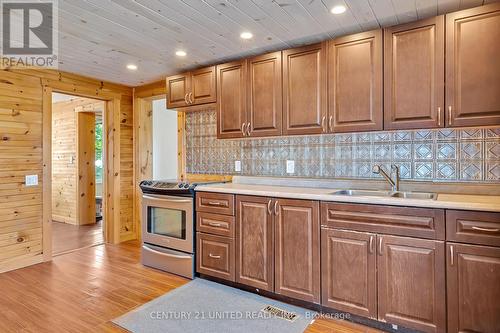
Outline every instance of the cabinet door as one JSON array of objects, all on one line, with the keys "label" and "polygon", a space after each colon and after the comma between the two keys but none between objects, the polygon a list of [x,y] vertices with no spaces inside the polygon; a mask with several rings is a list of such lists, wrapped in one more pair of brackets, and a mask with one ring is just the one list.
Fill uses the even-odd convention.
[{"label": "cabinet door", "polygon": [[462,126],[495,125],[500,124],[500,63],[499,59],[500,51],[500,3],[488,5],[446,15],[446,104],[448,108],[447,126]]},{"label": "cabinet door", "polygon": [[272,199],[267,197],[243,196],[236,196],[237,207],[236,212],[236,282],[244,284],[267,291],[273,291],[274,287],[274,270],[273,259],[274,255],[273,242],[273,230]]},{"label": "cabinet door", "polygon": [[448,312],[448,332],[500,332],[500,248],[447,243],[447,290]]},{"label": "cabinet door", "polygon": [[376,238],[375,234],[350,231],[343,231],[331,229],[321,229],[321,255],[322,305],[366,317],[377,318],[377,296],[376,273],[376,259],[375,248]]},{"label": "cabinet door", "polygon": [[214,65],[210,67],[204,68],[196,70],[191,73],[191,93],[190,97],[193,103],[193,104],[200,105],[198,104],[212,103],[216,102],[216,70]]},{"label": "cabinet door", "polygon": [[319,202],[303,200],[276,199],[275,207],[275,293],[315,303],[320,303],[320,244]]},{"label": "cabinet door", "polygon": [[258,56],[249,60],[249,99],[248,104],[249,128],[247,129],[251,136],[274,136],[281,135],[282,111],[282,77],[281,52],[274,53]]},{"label": "cabinet door", "polygon": [[337,132],[349,132],[375,130],[382,130],[383,126],[383,95],[382,30],[375,30],[336,39],[329,42],[328,57],[328,95],[329,123],[330,131]]},{"label": "cabinet door", "polygon": [[378,235],[378,257],[377,261],[378,275],[378,316],[379,320],[426,332],[445,332],[446,326],[445,281],[445,263],[444,242],[393,236],[382,236]]},{"label": "cabinet door", "polygon": [[384,125],[385,129],[403,129],[443,127],[445,122],[444,115],[444,16],[436,17],[393,27],[386,28],[384,32],[384,67],[385,71],[384,80]]},{"label": "cabinet door", "polygon": [[188,95],[190,91],[190,77],[191,79],[190,73],[185,73],[183,74],[167,77],[166,81],[167,87],[167,109],[173,109],[186,106],[188,105]]},{"label": "cabinet door", "polygon": [[208,275],[235,282],[234,251],[234,241],[230,238],[206,234],[198,232],[197,235],[197,242],[196,265],[197,272]]},{"label": "cabinet door", "polygon": [[236,138],[243,137],[246,132],[246,125],[247,121],[246,112],[246,91],[247,69],[247,63],[245,59],[241,61],[228,63],[217,66],[217,133],[218,138]]},{"label": "cabinet door", "polygon": [[324,43],[309,46],[287,50],[283,51],[283,113],[283,134],[316,134],[326,132],[326,47]]}]

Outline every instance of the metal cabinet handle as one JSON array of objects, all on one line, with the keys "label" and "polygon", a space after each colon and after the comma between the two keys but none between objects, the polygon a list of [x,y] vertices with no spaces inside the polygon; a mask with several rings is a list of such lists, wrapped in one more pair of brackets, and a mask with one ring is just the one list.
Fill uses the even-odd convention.
[{"label": "metal cabinet handle", "polygon": [[374,236],[370,236],[369,245],[369,253],[372,254],[373,254],[373,242]]},{"label": "metal cabinet handle", "polygon": [[382,245],[383,239],[381,236],[379,239],[379,246],[378,251],[380,256],[384,255],[383,254],[382,249]]},{"label": "metal cabinet handle", "polygon": [[472,226],[473,231],[474,230],[488,232],[499,232],[500,230],[500,229],[496,228],[486,228],[482,227]]},{"label": "metal cabinet handle", "polygon": [[329,118],[329,127],[330,131],[333,131],[333,118],[332,114]]},{"label": "metal cabinet handle", "polygon": [[189,94],[189,98],[190,104],[193,104],[194,102],[193,97],[192,99],[193,94],[191,91]]},{"label": "metal cabinet handle", "polygon": [[209,222],[208,224],[211,226],[215,227],[219,227],[223,226],[219,223]]},{"label": "metal cabinet handle", "polygon": [[207,205],[214,206],[226,206],[226,205],[220,202],[213,201],[209,201],[207,204]]},{"label": "metal cabinet handle", "polygon": [[440,128],[441,124],[441,107],[438,107],[438,125]]},{"label": "metal cabinet handle", "polygon": [[326,132],[325,127],[326,116],[323,116],[321,122],[322,131],[325,132]]},{"label": "metal cabinet handle", "polygon": [[274,213],[276,216],[279,215],[278,204],[278,200],[276,200],[274,206]]},{"label": "metal cabinet handle", "polygon": [[243,123],[241,129],[241,130],[243,134],[243,136],[246,136],[247,135],[245,130],[246,126],[246,123]]},{"label": "metal cabinet handle", "polygon": [[222,257],[219,255],[214,255],[211,253],[210,252],[209,257],[215,259],[219,259]]},{"label": "metal cabinet handle", "polygon": [[186,93],[184,98],[185,102],[185,104],[189,104],[188,100],[187,99],[188,93]]},{"label": "metal cabinet handle", "polygon": [[250,136],[252,131],[251,125],[250,121],[247,125],[247,136]]},{"label": "metal cabinet handle", "polygon": [[270,215],[272,214],[271,207],[272,200],[270,199],[267,205],[268,214]]},{"label": "metal cabinet handle", "polygon": [[454,249],[453,245],[450,245],[450,266],[453,266],[454,264]]},{"label": "metal cabinet handle", "polygon": [[452,108],[451,104],[448,108],[448,125],[451,126],[452,124]]}]

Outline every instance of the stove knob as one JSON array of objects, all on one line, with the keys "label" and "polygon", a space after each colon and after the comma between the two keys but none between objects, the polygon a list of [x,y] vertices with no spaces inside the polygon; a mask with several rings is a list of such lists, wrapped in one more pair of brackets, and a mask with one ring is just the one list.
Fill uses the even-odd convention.
[{"label": "stove knob", "polygon": [[179,188],[183,188],[184,184],[183,186],[183,183],[179,183],[178,186]]},{"label": "stove knob", "polygon": [[185,185],[184,183],[184,188],[189,188],[190,185],[187,183]]}]

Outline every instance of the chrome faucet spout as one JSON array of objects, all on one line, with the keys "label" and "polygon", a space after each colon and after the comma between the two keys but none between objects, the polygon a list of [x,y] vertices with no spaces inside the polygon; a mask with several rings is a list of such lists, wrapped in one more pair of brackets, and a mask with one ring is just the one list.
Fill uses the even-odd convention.
[{"label": "chrome faucet spout", "polygon": [[[373,169],[373,173],[381,175],[391,186],[392,191],[397,192],[395,191],[399,191],[399,168],[395,165],[391,165],[391,176],[388,175],[382,168],[380,165],[375,165]],[[396,180],[392,180],[392,171],[393,171],[396,170]]]}]

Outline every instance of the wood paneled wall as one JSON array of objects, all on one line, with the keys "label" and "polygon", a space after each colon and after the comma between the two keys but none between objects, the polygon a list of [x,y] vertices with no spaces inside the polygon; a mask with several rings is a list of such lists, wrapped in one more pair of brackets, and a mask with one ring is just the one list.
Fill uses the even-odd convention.
[{"label": "wood paneled wall", "polygon": [[[50,95],[52,91],[99,99],[108,100],[107,118],[109,118],[109,126],[106,130],[110,155],[107,162],[110,166],[107,188],[109,194],[106,203],[113,229],[106,234],[109,242],[115,242],[136,237],[134,210],[133,128],[132,88],[54,70],[34,69],[9,69],[0,71],[0,272],[25,266],[51,259],[51,208],[50,178],[45,175],[50,175],[51,153],[50,138],[43,135],[45,129],[44,124],[51,121],[51,114],[42,113],[44,109],[50,110]],[[35,173],[39,179],[38,186],[26,187],[24,176]]]}]

